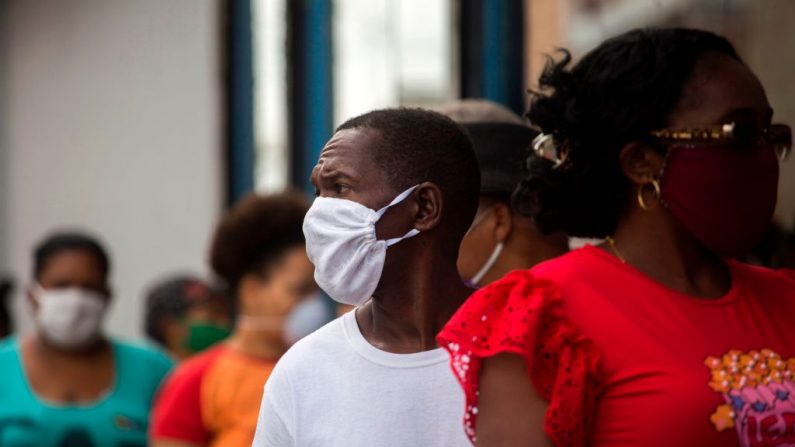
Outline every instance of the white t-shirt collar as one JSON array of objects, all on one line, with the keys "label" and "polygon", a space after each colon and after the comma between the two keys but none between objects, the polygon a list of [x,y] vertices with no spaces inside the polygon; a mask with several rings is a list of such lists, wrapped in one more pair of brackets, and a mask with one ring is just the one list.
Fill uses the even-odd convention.
[{"label": "white t-shirt collar", "polygon": [[360,356],[373,363],[393,368],[416,368],[429,366],[444,362],[448,362],[449,358],[447,352],[441,348],[409,354],[399,354],[387,352],[379,349],[371,345],[363,336],[357,323],[354,310],[349,312],[342,316],[343,329],[347,340],[351,346]]}]

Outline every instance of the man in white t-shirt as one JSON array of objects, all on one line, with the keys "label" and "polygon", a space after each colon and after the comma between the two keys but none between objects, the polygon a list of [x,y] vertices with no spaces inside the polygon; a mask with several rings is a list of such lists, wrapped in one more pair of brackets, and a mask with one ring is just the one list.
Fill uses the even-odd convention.
[{"label": "man in white t-shirt", "polygon": [[459,245],[472,221],[478,205],[480,174],[469,138],[461,127],[438,113],[417,109],[388,109],[368,113],[345,122],[325,146],[311,176],[318,195],[304,222],[308,254],[315,266],[316,282],[336,301],[358,307],[295,344],[278,363],[265,388],[254,446],[369,446],[469,446],[462,427],[464,396],[450,369],[446,353],[436,345],[435,335],[471,292],[460,280],[456,267]]}]

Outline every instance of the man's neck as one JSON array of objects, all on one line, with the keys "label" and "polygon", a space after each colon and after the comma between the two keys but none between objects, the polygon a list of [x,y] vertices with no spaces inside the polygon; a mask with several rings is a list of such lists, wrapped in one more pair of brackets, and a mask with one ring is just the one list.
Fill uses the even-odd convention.
[{"label": "man's neck", "polygon": [[356,311],[356,320],[363,335],[370,344],[382,350],[395,353],[412,353],[430,350],[438,347],[435,337],[452,315],[460,306],[472,291],[462,283],[454,264],[441,266],[427,260],[425,262],[419,261],[398,278],[383,280],[373,299]]}]

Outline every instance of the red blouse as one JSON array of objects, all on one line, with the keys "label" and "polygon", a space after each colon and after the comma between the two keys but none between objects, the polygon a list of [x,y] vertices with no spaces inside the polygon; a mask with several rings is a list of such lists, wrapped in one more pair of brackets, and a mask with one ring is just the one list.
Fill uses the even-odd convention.
[{"label": "red blouse", "polygon": [[525,356],[533,384],[548,403],[544,431],[556,446],[795,446],[795,271],[773,271],[729,261],[733,284],[725,296],[715,299],[697,299],[666,288],[601,249],[589,246],[525,271],[517,271],[475,293],[460,309],[439,335],[439,343],[450,352],[453,369],[468,396],[465,428],[474,443],[477,410],[478,374],[482,359],[504,352]]}]

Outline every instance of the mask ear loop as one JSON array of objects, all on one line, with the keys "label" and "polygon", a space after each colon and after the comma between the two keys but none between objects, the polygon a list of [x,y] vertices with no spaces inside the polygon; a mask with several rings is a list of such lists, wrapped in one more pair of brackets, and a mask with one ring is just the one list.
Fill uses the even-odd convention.
[{"label": "mask ear loop", "polygon": [[[469,282],[475,285],[479,284],[483,277],[491,270],[498,259],[504,247],[504,243],[500,240],[495,246],[490,256],[478,272],[469,279]],[[493,204],[476,216],[467,233],[468,234],[484,220],[486,215],[497,206],[497,204]]]},{"label": "mask ear loop", "polygon": [[400,237],[385,240],[386,246],[389,247],[401,241],[402,240],[415,236],[420,233],[420,231],[416,229],[412,229],[402,236]]},{"label": "mask ear loop", "polygon": [[406,199],[413,191],[419,187],[419,184],[411,187],[401,193],[396,197],[387,205],[375,212],[379,220],[387,210],[392,207],[396,205]]},{"label": "mask ear loop", "polygon": [[[379,220],[389,208],[398,204],[406,199],[413,191],[417,189],[420,185],[419,184],[411,187],[401,193],[387,205],[376,212],[377,217]],[[389,247],[405,239],[415,236],[421,232],[416,229],[411,229],[402,236],[385,240],[386,247]]]},{"label": "mask ear loop", "polygon": [[470,282],[477,285],[483,278],[493,267],[500,255],[504,247],[503,242],[498,242],[489,258],[479,271],[470,279]]},{"label": "mask ear loop", "polygon": [[465,236],[467,235],[481,223],[485,220],[485,216],[489,214],[490,211],[496,207],[496,204],[493,204],[480,213],[475,216],[472,223],[466,233]]}]

